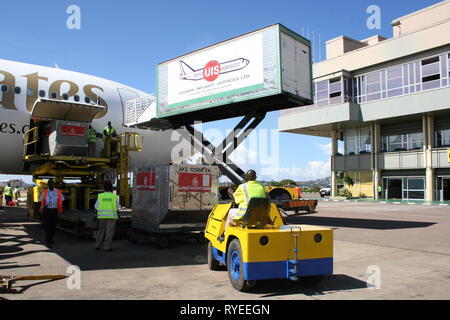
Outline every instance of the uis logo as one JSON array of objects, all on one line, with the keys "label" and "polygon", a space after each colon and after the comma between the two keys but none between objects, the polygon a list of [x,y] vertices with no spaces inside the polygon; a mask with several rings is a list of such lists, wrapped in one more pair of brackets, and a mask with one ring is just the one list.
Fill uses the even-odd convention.
[{"label": "uis logo", "polygon": [[216,60],[212,60],[207,63],[204,68],[199,69],[195,69],[188,65],[185,61],[181,60],[179,61],[180,71],[180,80],[187,80],[194,81],[205,80],[211,82],[215,81],[219,76],[228,73],[233,72],[244,69],[251,62],[247,59],[243,58],[240,58],[220,63]]},{"label": "uis logo", "polygon": [[220,69],[221,71],[220,64],[220,63],[215,60],[212,60],[207,63],[203,70],[203,76],[206,81],[211,82],[212,82],[217,79],[220,74]]}]

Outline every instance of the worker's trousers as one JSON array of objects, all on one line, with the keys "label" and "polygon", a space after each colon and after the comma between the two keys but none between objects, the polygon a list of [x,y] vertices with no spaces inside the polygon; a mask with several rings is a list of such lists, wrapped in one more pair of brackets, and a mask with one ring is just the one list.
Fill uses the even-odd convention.
[{"label": "worker's trousers", "polygon": [[47,245],[52,245],[53,243],[53,239],[56,231],[57,219],[57,215],[58,213],[56,207],[55,209],[51,209],[46,207],[44,207],[43,212],[43,224],[45,236],[45,240]]},{"label": "worker's trousers", "polygon": [[108,250],[112,249],[112,241],[114,236],[116,225],[117,219],[99,219],[99,229],[95,245],[95,248],[100,249],[103,243],[103,248],[104,250]]},{"label": "worker's trousers", "polygon": [[90,157],[96,157],[96,143],[94,142],[89,142],[88,155]]}]

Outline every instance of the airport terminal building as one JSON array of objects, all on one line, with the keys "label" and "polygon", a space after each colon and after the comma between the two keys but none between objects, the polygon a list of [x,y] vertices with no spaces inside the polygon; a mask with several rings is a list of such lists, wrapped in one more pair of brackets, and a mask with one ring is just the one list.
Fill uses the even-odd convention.
[{"label": "airport terminal building", "polygon": [[[450,0],[446,0],[392,21],[393,39],[375,36],[359,41],[342,35],[326,42],[326,60],[313,64],[314,105],[281,111],[279,119],[279,131],[331,138],[332,146],[331,166],[332,196],[336,196],[338,180],[345,176],[352,177],[353,186],[345,185],[356,196],[390,199],[435,201],[450,201]],[[338,153],[338,141],[343,141],[344,150],[343,154]],[[380,196],[377,191],[378,185],[383,188]]]}]

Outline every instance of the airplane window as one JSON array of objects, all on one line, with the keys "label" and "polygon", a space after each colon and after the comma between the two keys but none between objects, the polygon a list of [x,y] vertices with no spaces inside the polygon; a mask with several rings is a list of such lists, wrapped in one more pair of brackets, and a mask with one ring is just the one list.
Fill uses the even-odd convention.
[{"label": "airplane window", "polygon": [[39,92],[39,96],[41,97],[45,97],[45,91],[44,90],[40,90]]},{"label": "airplane window", "polygon": [[80,97],[78,95],[74,95],[74,101],[79,102],[80,101]]},{"label": "airplane window", "polygon": [[52,99],[56,99],[57,97],[57,93],[55,92],[51,92],[51,97]]},{"label": "airplane window", "polygon": [[20,94],[21,90],[21,88],[19,87],[15,87],[14,91],[15,91],[16,94]]},{"label": "airplane window", "polygon": [[64,100],[68,100],[68,94],[66,93],[65,92],[62,96]]},{"label": "airplane window", "polygon": [[90,102],[90,98],[89,97],[85,97],[85,102],[89,104]]},{"label": "airplane window", "polygon": [[29,96],[33,96],[34,94],[34,90],[32,88],[28,88],[27,91],[27,95]]},{"label": "airplane window", "polygon": [[4,84],[1,86],[1,92],[5,93],[8,92],[8,86]]}]

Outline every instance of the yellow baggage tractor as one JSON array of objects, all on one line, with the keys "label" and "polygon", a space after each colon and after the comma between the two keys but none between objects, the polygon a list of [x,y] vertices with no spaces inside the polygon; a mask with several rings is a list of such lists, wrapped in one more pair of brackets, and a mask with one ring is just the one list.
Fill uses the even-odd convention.
[{"label": "yellow baggage tractor", "polygon": [[257,280],[287,278],[293,280],[303,280],[309,283],[317,283],[333,273],[333,229],[304,225],[286,225],[283,220],[275,204],[268,199],[252,198],[249,203],[246,213],[242,219],[234,221],[235,225],[225,228],[228,214],[232,209],[233,203],[216,205],[209,216],[205,232],[205,237],[208,241],[208,265],[211,270],[219,270],[221,265],[226,265],[232,286],[239,291],[245,291],[254,286]]}]

